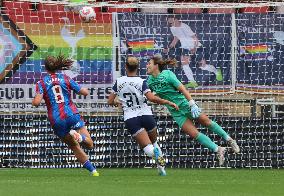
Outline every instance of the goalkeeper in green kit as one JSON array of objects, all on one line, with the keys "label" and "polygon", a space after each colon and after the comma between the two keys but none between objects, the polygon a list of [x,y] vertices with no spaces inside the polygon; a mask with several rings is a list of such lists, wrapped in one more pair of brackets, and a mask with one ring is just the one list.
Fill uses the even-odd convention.
[{"label": "goalkeeper in green kit", "polygon": [[200,124],[204,126],[227,141],[229,145],[235,153],[239,153],[240,149],[235,140],[234,140],[215,122],[210,120],[206,114],[202,113],[200,109],[196,103],[195,103],[187,89],[184,86],[177,78],[173,72],[169,70],[165,70],[166,65],[173,65],[177,62],[174,60],[163,60],[161,56],[156,55],[149,59],[147,66],[147,73],[150,75],[147,80],[148,85],[150,89],[156,93],[156,95],[163,99],[165,99],[174,103],[181,109],[178,111],[170,107],[167,107],[173,118],[181,129],[187,134],[196,140],[202,145],[217,153],[217,156],[219,160],[219,166],[223,165],[225,158],[225,154],[227,149],[225,147],[221,147],[214,143],[209,137],[198,131],[194,124],[192,120],[197,120]]}]

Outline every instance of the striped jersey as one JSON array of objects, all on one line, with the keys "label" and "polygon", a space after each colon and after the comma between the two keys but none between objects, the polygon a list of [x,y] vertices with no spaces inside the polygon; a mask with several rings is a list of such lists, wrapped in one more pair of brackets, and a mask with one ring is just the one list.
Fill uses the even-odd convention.
[{"label": "striped jersey", "polygon": [[77,94],[81,88],[75,81],[64,74],[60,73],[54,73],[46,76],[44,78],[37,82],[36,87],[36,94],[42,94],[46,104],[48,112],[48,118],[53,126],[55,122],[59,117],[61,120],[66,119],[66,118],[75,114],[79,113],[77,108],[73,102],[71,98],[71,90],[74,90]]},{"label": "striped jersey", "polygon": [[121,101],[124,113],[124,120],[125,120],[139,116],[146,115],[152,115],[151,107],[147,105],[147,101],[145,96],[144,95],[148,92],[150,91],[146,82],[146,81],[141,78],[137,76],[132,77],[128,76],[123,76],[119,78],[118,78],[112,88],[113,92],[114,93],[118,96],[120,101]]}]

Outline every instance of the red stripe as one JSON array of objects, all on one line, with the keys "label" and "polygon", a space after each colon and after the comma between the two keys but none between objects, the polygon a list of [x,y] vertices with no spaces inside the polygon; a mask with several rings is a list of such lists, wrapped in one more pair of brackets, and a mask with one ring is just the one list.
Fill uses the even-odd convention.
[{"label": "red stripe", "polygon": [[69,79],[66,75],[64,75],[64,79],[67,87],[68,89],[69,103],[70,108],[71,108],[73,113],[78,113],[78,111],[76,107],[71,98],[71,87]]},{"label": "red stripe", "polygon": [[47,107],[48,113],[48,117],[50,121],[52,127],[54,124],[54,120],[52,114],[52,106],[49,99],[46,87],[44,82],[42,81],[44,80],[40,80],[42,86],[44,91],[43,96],[44,99]]},{"label": "red stripe", "polygon": [[[57,103],[59,109],[60,117],[63,121],[65,119],[67,118],[67,114],[65,112],[65,104],[64,102],[62,103]],[[55,85],[60,85],[58,78],[56,74],[51,74],[51,76],[53,80],[52,84]]]},{"label": "red stripe", "polygon": [[[51,24],[58,23],[64,24],[65,23],[62,19],[62,17],[66,17],[69,18],[70,22],[73,23],[82,23],[82,21],[79,16],[80,15],[77,15],[72,12],[61,12],[41,11],[29,11],[18,9],[15,9],[11,10],[7,10],[5,11],[11,20],[12,20],[17,24],[18,22],[29,23],[38,23],[36,24],[43,23],[47,23]],[[90,24],[99,23],[112,23],[112,14],[110,13],[96,13],[96,19],[95,21],[90,23]]]}]

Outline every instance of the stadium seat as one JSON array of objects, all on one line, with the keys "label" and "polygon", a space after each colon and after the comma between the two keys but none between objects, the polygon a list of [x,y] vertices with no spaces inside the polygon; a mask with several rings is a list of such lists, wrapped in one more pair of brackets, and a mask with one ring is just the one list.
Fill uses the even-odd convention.
[{"label": "stadium seat", "polygon": [[18,9],[27,10],[31,10],[32,8],[31,4],[30,2],[20,1],[4,1],[3,3],[3,7],[6,7],[6,9]]},{"label": "stadium seat", "polygon": [[241,8],[240,12],[243,13],[268,13],[269,11],[269,6],[266,6],[262,7],[253,7]]},{"label": "stadium seat", "polygon": [[57,12],[61,12],[65,11],[64,9],[64,5],[62,4],[54,4],[40,3],[38,7],[38,10],[41,11],[50,11]]},{"label": "stadium seat", "polygon": [[225,14],[230,13],[234,13],[237,11],[233,8],[209,8],[208,11],[208,13],[221,13]]},{"label": "stadium seat", "polygon": [[202,9],[200,8],[174,8],[173,11],[174,14],[191,13],[202,13]]}]

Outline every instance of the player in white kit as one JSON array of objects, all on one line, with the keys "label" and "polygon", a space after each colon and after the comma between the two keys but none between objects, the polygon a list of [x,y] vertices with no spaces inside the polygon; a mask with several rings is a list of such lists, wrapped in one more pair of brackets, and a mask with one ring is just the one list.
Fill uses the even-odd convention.
[{"label": "player in white kit", "polygon": [[203,70],[206,70],[215,74],[216,76],[216,80],[218,81],[222,81],[223,79],[221,69],[218,69],[214,66],[206,63],[205,56],[206,52],[199,41],[196,35],[188,25],[184,23],[179,20],[178,16],[169,16],[168,19],[168,23],[171,25],[170,30],[174,37],[174,38],[166,50],[165,48],[164,51],[166,54],[171,48],[175,48],[176,45],[179,40],[181,44],[181,48],[177,48],[181,51],[181,65],[183,70],[185,74],[188,79],[189,83],[185,85],[186,87],[195,88],[198,86],[194,78],[193,73],[189,65],[191,61],[192,55],[195,55],[195,59],[199,64],[199,68]]},{"label": "player in white kit", "polygon": [[[121,104],[123,109],[125,125],[128,130],[136,140],[139,145],[144,151],[147,156],[155,159],[158,167],[159,174],[163,176],[166,175],[165,168],[165,160],[162,153],[161,149],[158,144],[157,139],[157,131],[156,122],[153,116],[152,112],[151,107],[147,105],[147,100],[155,103],[162,104],[167,104],[174,108],[178,110],[178,106],[171,102],[160,98],[154,95],[149,88],[145,80],[137,76],[137,71],[139,66],[139,62],[137,58],[133,57],[128,57],[126,64],[126,70],[127,76],[123,76],[117,79],[113,86],[112,91],[108,99],[108,104],[112,105],[116,105]],[[118,97],[119,101],[116,101],[116,97]]]}]

